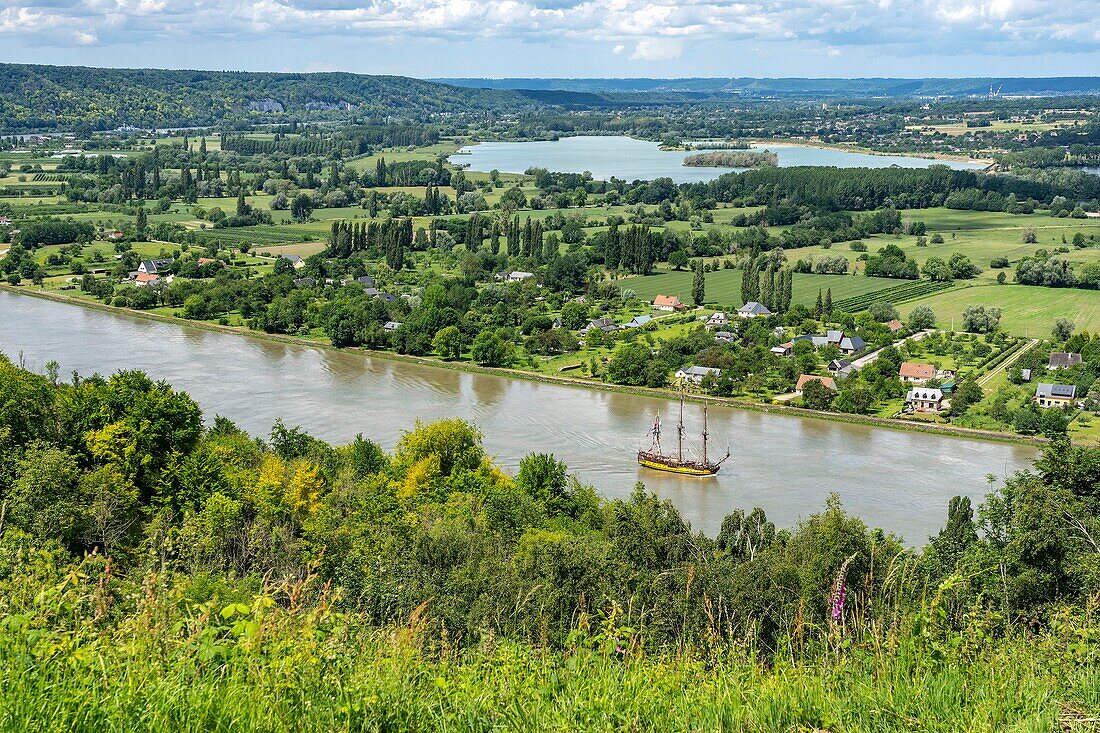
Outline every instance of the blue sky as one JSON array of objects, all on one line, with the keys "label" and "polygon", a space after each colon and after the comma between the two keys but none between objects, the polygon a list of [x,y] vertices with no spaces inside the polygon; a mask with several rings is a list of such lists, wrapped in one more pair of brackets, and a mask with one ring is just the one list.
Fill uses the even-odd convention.
[{"label": "blue sky", "polygon": [[1100,29],[1096,0],[787,0],[728,2],[717,0],[367,0],[0,0],[0,61],[108,66],[296,71],[347,71],[433,77],[478,76],[606,77],[747,76],[1100,76]]}]

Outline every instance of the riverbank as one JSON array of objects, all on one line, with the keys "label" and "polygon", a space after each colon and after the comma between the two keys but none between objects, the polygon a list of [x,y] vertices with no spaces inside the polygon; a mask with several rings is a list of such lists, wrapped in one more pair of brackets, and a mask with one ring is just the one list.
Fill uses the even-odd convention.
[{"label": "riverbank", "polygon": [[882,157],[904,157],[988,165],[993,165],[996,161],[990,158],[974,158],[962,155],[933,152],[893,152],[881,151],[861,146],[837,144],[808,139],[752,139],[751,145],[766,145],[772,147],[810,147],[820,149],[863,154]]},{"label": "riverbank", "polygon": [[[570,376],[538,373],[519,369],[485,367],[470,363],[358,348],[338,348],[323,340],[290,335],[261,333],[242,327],[181,319],[177,317],[118,307],[54,292],[2,283],[0,289],[7,292],[110,313],[166,323],[187,328],[230,334],[269,342],[290,344],[436,368],[490,375],[583,389],[672,400],[679,399],[679,393],[672,389],[627,386]],[[791,406],[761,403],[742,399],[691,394],[686,398],[693,403],[725,406],[741,410],[905,431],[992,442],[1037,446],[1048,442],[1042,438],[966,428],[955,426],[920,423],[863,415],[817,411]]]}]

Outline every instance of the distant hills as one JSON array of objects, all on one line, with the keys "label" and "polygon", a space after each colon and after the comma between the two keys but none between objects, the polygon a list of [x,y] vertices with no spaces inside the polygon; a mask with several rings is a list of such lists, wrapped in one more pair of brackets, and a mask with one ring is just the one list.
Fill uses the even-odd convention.
[{"label": "distant hills", "polygon": [[0,63],[0,134],[46,130],[108,130],[130,126],[143,128],[242,125],[259,122],[360,117],[430,120],[453,114],[516,113],[549,108],[580,109],[733,101],[741,99],[822,100],[836,99],[982,97],[993,91],[1002,96],[1059,96],[1100,94],[1100,77],[924,79],[790,79],[714,78],[653,79],[468,78],[425,80],[406,77],[335,73],[275,73],[189,70],[113,69]]},{"label": "distant hills", "polygon": [[35,130],[74,129],[81,126],[94,130],[108,130],[127,125],[145,128],[203,126],[270,119],[318,118],[351,110],[362,116],[392,116],[423,120],[439,114],[533,109],[545,104],[532,96],[511,90],[472,89],[405,77],[333,73],[308,74],[68,67],[0,63],[0,133]]},{"label": "distant hills", "polygon": [[456,86],[502,90],[535,90],[597,94],[685,95],[697,98],[725,99],[740,97],[797,99],[955,97],[988,96],[991,89],[1001,96],[1051,96],[1100,94],[1100,77],[1016,78],[929,78],[917,79],[895,78],[816,78],[688,78],[666,79],[638,78],[601,79],[593,78],[505,78],[499,79],[465,78],[435,79]]}]

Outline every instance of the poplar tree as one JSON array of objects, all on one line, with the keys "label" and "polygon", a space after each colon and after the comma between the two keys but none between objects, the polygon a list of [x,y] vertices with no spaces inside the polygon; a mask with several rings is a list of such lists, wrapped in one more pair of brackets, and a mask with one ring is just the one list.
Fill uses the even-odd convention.
[{"label": "poplar tree", "polygon": [[705,298],[705,278],[703,261],[699,260],[695,265],[691,292],[693,301],[696,306],[703,305]]}]

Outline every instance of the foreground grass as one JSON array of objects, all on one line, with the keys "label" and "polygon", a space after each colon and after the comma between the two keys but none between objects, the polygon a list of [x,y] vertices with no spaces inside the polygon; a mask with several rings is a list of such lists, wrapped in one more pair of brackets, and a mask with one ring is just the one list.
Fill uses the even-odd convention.
[{"label": "foreground grass", "polygon": [[80,624],[43,630],[31,617],[9,615],[0,620],[0,729],[16,731],[244,730],[255,731],[388,731],[392,730],[649,731],[1032,731],[1085,729],[1100,708],[1100,674],[1094,660],[1075,659],[1054,636],[1021,637],[969,646],[964,639],[951,652],[921,643],[920,635],[905,635],[884,647],[842,639],[795,662],[762,663],[740,648],[649,657],[620,652],[600,638],[579,634],[576,646],[560,652],[489,640],[468,651],[449,650],[445,636],[428,641],[423,626],[378,631],[321,606],[297,611],[263,610],[264,604],[201,605],[185,611],[158,601],[116,624],[97,627],[86,617]]}]

